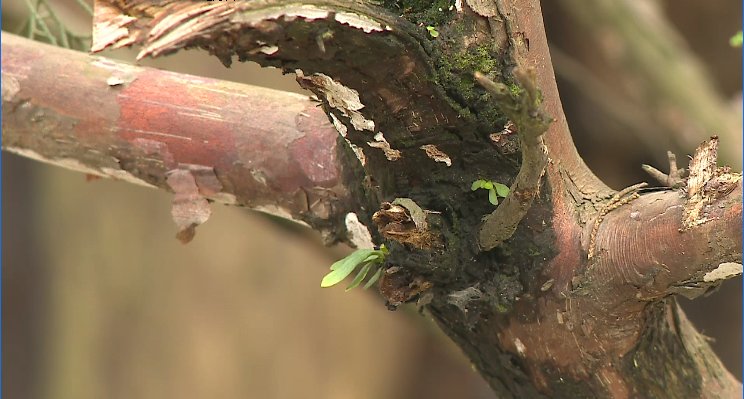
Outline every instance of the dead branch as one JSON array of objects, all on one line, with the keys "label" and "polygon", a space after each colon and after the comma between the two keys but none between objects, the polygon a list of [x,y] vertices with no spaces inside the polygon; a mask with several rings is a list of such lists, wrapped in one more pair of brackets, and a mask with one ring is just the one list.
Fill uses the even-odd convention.
[{"label": "dead branch", "polygon": [[498,105],[516,126],[521,145],[522,161],[519,172],[506,197],[496,210],[486,217],[479,231],[478,243],[483,250],[491,250],[513,235],[519,223],[523,219],[539,192],[540,183],[548,160],[548,152],[541,136],[547,130],[552,118],[544,114],[540,107],[540,92],[535,86],[534,70],[516,70],[514,74],[521,87],[521,92],[514,96],[504,84],[497,84],[476,71],[476,80],[493,95]]}]

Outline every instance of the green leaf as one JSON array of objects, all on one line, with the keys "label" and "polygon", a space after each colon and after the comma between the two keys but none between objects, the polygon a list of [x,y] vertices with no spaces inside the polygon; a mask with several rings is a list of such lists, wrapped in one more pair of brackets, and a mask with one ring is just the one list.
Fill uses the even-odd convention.
[{"label": "green leaf", "polygon": [[505,198],[509,193],[509,187],[503,184],[499,183],[493,183],[494,188],[496,192],[500,197],[504,197]]},{"label": "green leaf", "polygon": [[481,179],[474,181],[471,186],[471,191],[475,191],[480,188],[484,188],[484,184],[487,182],[484,180],[479,180]]},{"label": "green leaf", "polygon": [[498,205],[498,198],[496,190],[492,189],[490,190],[489,191],[489,202],[493,204],[494,205]]},{"label": "green leaf", "polygon": [[345,291],[347,292],[350,290],[359,286],[368,273],[370,269],[373,264],[373,262],[367,262],[359,271],[351,283],[346,289]]},{"label": "green leaf", "polygon": [[371,254],[361,262],[359,263],[361,264],[369,262],[377,263],[381,262],[384,258],[384,256],[381,252],[376,250],[373,254]]},{"label": "green leaf", "polygon": [[437,38],[439,35],[439,33],[434,26],[426,26],[426,28],[429,33],[433,38]]},{"label": "green leaf", "polygon": [[[362,266],[350,285],[346,290],[347,291],[360,285],[373,266],[382,263],[389,251],[383,244],[379,249],[360,249],[331,265],[331,272],[326,275],[321,282],[321,287],[326,288],[337,284],[342,281],[352,273],[357,267]],[[373,279],[379,278],[379,274],[378,276]]]},{"label": "green leaf", "polygon": [[354,252],[348,256],[334,263],[331,267],[331,272],[324,276],[321,282],[321,287],[325,288],[330,287],[342,281],[353,272],[356,267],[362,263],[371,261],[380,257],[376,250],[369,249],[361,249]]},{"label": "green leaf", "polygon": [[357,264],[364,262],[368,257],[375,254],[376,250],[372,249],[358,249],[346,257],[341,259],[337,261],[331,265],[330,270],[335,270],[346,262],[351,261]]},{"label": "green leaf", "polygon": [[353,272],[353,271],[358,265],[358,263],[347,262],[335,270],[332,271],[325,276],[324,277],[321,282],[321,287],[324,288],[330,287],[337,284],[342,281]]},{"label": "green leaf", "polygon": [[744,36],[741,30],[729,39],[729,44],[733,47],[742,47],[742,45],[744,41]]},{"label": "green leaf", "polygon": [[367,289],[371,287],[380,277],[383,271],[383,267],[379,267],[372,277],[368,280],[368,282],[364,285],[363,289]]}]

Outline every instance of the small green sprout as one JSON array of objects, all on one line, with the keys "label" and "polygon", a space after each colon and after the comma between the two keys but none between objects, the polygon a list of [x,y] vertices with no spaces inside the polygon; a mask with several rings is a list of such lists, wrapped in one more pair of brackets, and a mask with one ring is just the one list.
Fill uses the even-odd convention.
[{"label": "small green sprout", "polygon": [[744,36],[742,31],[740,30],[734,35],[729,39],[729,44],[733,47],[742,47],[742,45],[744,41]]},{"label": "small green sprout", "polygon": [[480,189],[485,189],[489,191],[489,202],[494,205],[498,205],[498,197],[504,198],[508,195],[509,191],[509,187],[503,184],[487,180],[480,179],[473,182],[471,189],[473,191]]},{"label": "small green sprout", "polygon": [[348,291],[359,286],[372,269],[376,270],[363,288],[367,289],[373,285],[379,278],[382,272],[382,267],[380,267],[389,251],[383,244],[379,249],[360,249],[355,251],[346,257],[336,262],[330,267],[331,271],[321,280],[321,287],[325,288],[333,286],[341,282],[360,266],[361,267],[349,286],[345,289]]},{"label": "small green sprout", "polygon": [[436,27],[432,26],[426,26],[426,28],[428,32],[433,38],[437,38],[439,36],[439,32],[437,31]]}]

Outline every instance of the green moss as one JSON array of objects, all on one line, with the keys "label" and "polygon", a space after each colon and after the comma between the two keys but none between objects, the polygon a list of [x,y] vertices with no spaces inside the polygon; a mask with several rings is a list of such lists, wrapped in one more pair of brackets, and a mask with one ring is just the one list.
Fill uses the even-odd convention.
[{"label": "green moss", "polygon": [[[445,91],[455,107],[463,117],[470,118],[475,116],[478,124],[486,129],[505,123],[506,119],[489,100],[490,96],[474,81],[473,73],[478,71],[487,75],[496,81],[503,81],[501,74],[504,69],[503,61],[498,52],[490,43],[469,47],[460,41],[461,37],[475,34],[476,25],[471,22],[459,20],[453,23],[453,18],[456,14],[454,8],[455,0],[378,0],[378,4],[420,27],[424,36],[429,36],[437,43],[433,46],[431,55],[437,72],[436,81]],[[518,86],[514,85],[513,90],[519,90]],[[430,34],[436,32],[435,36]]]},{"label": "green moss", "polygon": [[500,67],[499,61],[496,55],[491,49],[489,45],[481,45],[476,47],[459,49],[447,56],[435,57],[435,63],[438,75],[439,84],[443,86],[446,92],[462,106],[471,111],[475,111],[479,120],[483,123],[493,126],[500,122],[503,118],[489,102],[489,95],[475,81],[473,76],[474,72],[478,71],[497,79],[499,75]]},{"label": "green moss", "polygon": [[521,87],[516,84],[512,82],[513,83],[508,84],[509,91],[516,97],[520,95],[521,94],[523,89]]},{"label": "green moss", "polygon": [[497,303],[494,307],[497,312],[503,314],[505,314],[509,312],[510,310],[510,308],[501,304]]}]

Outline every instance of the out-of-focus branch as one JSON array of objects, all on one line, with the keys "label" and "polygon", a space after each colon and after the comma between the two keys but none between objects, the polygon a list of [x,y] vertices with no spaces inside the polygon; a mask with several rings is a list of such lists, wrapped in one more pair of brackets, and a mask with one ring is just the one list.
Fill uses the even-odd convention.
[{"label": "out-of-focus branch", "polygon": [[2,33],[2,145],[4,150],[71,169],[169,190],[166,173],[175,170],[190,170],[200,191],[209,200],[263,210],[319,227],[342,220],[348,205],[348,191],[342,181],[342,169],[337,154],[337,133],[316,103],[302,96],[234,83],[138,67],[47,45]]},{"label": "out-of-focus branch", "polygon": [[[612,67],[613,85],[621,84],[613,90],[624,91],[633,107],[644,112],[644,116],[635,115],[636,120],[649,119],[657,129],[649,133],[660,137],[656,141],[662,146],[659,150],[668,149],[668,143],[674,143],[681,148],[692,148],[704,137],[716,134],[729,144],[720,150],[722,161],[737,168],[741,168],[741,114],[731,112],[731,106],[715,89],[713,84],[703,67],[653,2],[621,1],[589,1],[563,0],[556,3],[588,33],[580,37],[589,37],[593,40],[592,57],[599,57]],[[562,69],[566,63],[558,63],[557,68]],[[592,90],[588,86],[579,90]]]}]

